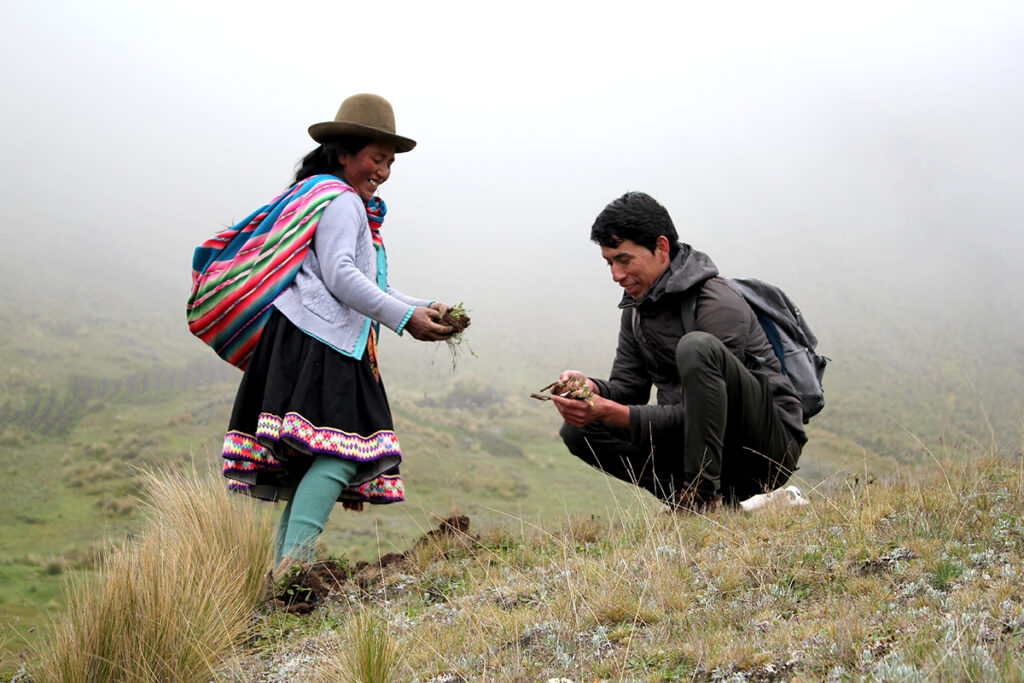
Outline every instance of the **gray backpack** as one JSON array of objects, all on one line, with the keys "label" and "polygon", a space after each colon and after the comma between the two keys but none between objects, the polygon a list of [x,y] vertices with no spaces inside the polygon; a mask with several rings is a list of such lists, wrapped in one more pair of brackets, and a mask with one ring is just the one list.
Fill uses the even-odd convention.
[{"label": "gray backpack", "polygon": [[[829,358],[816,353],[817,338],[804,319],[799,309],[780,288],[757,279],[726,279],[738,290],[753,310],[781,365],[783,374],[789,377],[802,403],[804,424],[824,408],[823,374]],[[700,287],[695,287],[692,295],[684,296],[682,311],[684,327],[687,331],[695,329],[696,296]]]}]

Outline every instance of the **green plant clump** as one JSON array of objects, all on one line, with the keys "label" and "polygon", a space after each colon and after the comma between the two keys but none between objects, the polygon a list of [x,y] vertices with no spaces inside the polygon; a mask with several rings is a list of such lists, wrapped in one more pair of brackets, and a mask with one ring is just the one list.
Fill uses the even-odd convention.
[{"label": "green plant clump", "polygon": [[470,325],[471,320],[462,301],[448,310],[441,318],[441,324],[450,326],[456,331],[445,340],[452,358],[452,368],[455,369],[458,355],[463,347],[473,356],[477,356],[470,346],[464,335],[465,331]]}]

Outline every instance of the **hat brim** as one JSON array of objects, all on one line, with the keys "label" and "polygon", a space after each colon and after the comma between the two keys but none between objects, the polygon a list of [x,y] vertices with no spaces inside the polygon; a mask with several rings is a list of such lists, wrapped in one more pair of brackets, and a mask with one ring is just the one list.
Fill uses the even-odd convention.
[{"label": "hat brim", "polygon": [[396,153],[408,152],[418,144],[414,140],[372,127],[354,123],[331,121],[311,125],[308,130],[310,136],[317,142],[322,143],[334,137],[345,135],[363,136],[376,140],[385,141],[395,145]]}]

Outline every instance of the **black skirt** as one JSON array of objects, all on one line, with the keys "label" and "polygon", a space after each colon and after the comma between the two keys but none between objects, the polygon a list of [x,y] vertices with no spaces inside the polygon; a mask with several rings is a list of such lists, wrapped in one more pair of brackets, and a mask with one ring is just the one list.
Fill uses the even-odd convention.
[{"label": "black skirt", "polygon": [[263,330],[238,391],[223,448],[223,472],[232,489],[266,500],[290,499],[296,486],[316,455],[328,455],[358,462],[359,468],[353,481],[338,500],[390,503],[404,500],[404,487],[398,470],[401,454],[384,387],[377,372],[375,346],[376,331],[371,329],[368,347],[360,360],[349,357],[300,330],[275,308]]}]

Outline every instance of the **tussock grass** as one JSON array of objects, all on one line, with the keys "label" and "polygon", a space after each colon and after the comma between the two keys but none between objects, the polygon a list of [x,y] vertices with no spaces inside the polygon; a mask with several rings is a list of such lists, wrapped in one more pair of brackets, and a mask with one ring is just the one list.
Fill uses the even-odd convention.
[{"label": "tussock grass", "polygon": [[[385,680],[625,680],[646,681],[746,679],[1019,680],[1024,678],[1024,532],[1019,512],[1024,504],[1024,468],[1021,451],[999,452],[974,445],[936,454],[928,469],[902,470],[890,478],[835,479],[807,493],[813,504],[798,508],[772,508],[754,514],[726,511],[705,516],[664,514],[648,499],[615,505],[610,516],[570,516],[559,529],[519,523],[515,528],[487,527],[473,541],[436,539],[407,563],[390,567],[364,586],[346,585],[326,611],[372,616],[378,624],[332,630],[333,647],[347,653],[370,651],[372,628],[386,628],[388,645],[402,654]],[[324,655],[306,665],[310,675],[325,680],[338,671],[337,658]],[[265,649],[291,647],[263,640]]]},{"label": "tussock grass", "polygon": [[400,680],[397,676],[400,653],[397,642],[391,635],[388,620],[371,609],[365,608],[358,611],[352,618],[340,638],[327,638],[322,648],[327,655],[327,662],[318,672],[316,680],[331,683],[342,681],[354,683],[387,683]]},{"label": "tussock grass", "polygon": [[162,474],[143,472],[142,477],[148,496],[149,525],[136,537],[112,548],[95,578],[75,580],[68,585],[68,611],[54,626],[52,636],[38,647],[38,662],[31,675],[35,681],[208,681],[221,668],[249,627],[254,607],[264,598],[265,572],[272,554],[273,532],[267,515],[256,510],[249,502],[227,493],[218,476],[190,473]]},{"label": "tussock grass", "polygon": [[[323,607],[308,617],[262,612],[261,601],[272,536],[267,519],[224,493],[220,483],[181,475],[147,477],[151,525],[133,541],[109,552],[97,581],[74,584],[69,615],[42,650],[34,680],[350,680],[354,681],[541,680],[560,677],[578,681],[767,680],[1024,680],[1024,537],[1024,453],[970,446],[935,454],[928,469],[901,470],[889,478],[837,478],[807,493],[811,506],[767,509],[751,514],[728,510],[704,516],[668,514],[643,493],[635,501],[609,500],[605,515],[571,515],[557,528],[525,522],[485,528],[476,535],[430,536],[402,561],[343,585]],[[249,628],[251,655],[231,654]]]}]

